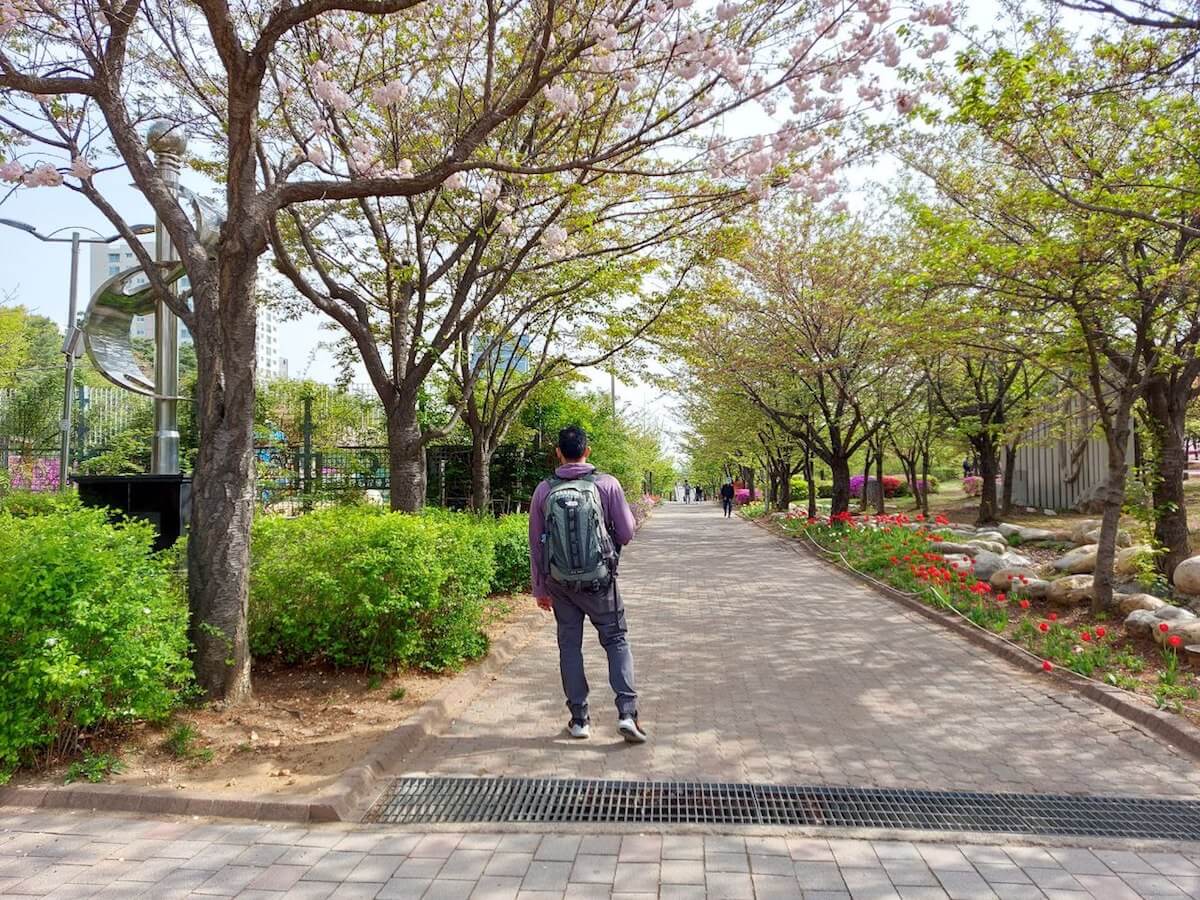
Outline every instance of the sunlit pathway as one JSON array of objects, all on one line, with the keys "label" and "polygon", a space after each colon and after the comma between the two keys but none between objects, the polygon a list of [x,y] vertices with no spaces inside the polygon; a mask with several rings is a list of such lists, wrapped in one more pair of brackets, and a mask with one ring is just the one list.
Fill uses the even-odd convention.
[{"label": "sunlit pathway", "polygon": [[543,633],[482,693],[446,734],[430,739],[410,760],[407,773],[733,781],[1005,791],[1200,796],[1200,766],[1167,745],[1048,678],[1025,674],[811,558],[796,553],[745,521],[723,519],[716,505],[667,505],[656,512],[623,559],[621,583],[626,602],[645,721],[653,742],[645,747],[628,747],[617,737],[603,657],[592,632],[585,641],[592,692],[593,739],[573,742],[561,734],[567,717],[561,696],[552,617],[547,614]]}]

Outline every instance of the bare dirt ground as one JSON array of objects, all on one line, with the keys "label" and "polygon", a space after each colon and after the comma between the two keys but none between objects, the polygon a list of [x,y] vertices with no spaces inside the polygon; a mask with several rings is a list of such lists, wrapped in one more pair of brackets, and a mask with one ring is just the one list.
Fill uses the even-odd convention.
[{"label": "bare dirt ground", "polygon": [[[89,752],[118,754],[124,769],[104,780],[109,783],[247,797],[315,794],[364,757],[374,744],[462,674],[433,674],[409,669],[385,676],[323,666],[286,666],[257,661],[253,675],[253,700],[230,711],[205,706],[179,710],[165,726],[138,725],[126,733],[91,742]],[[493,642],[511,629],[530,629],[529,620],[522,617],[533,601],[524,595],[494,600],[486,629]],[[64,783],[68,762],[46,771],[15,776],[12,784],[55,785]],[[167,741],[182,726],[195,730],[193,740],[170,747]]]}]

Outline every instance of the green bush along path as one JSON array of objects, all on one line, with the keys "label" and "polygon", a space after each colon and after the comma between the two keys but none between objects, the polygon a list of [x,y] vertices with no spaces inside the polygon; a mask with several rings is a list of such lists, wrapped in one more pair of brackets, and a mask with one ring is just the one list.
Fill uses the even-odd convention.
[{"label": "green bush along path", "polygon": [[653,742],[631,749],[618,741],[601,652],[592,634],[584,637],[592,689],[593,739],[573,743],[560,734],[567,717],[559,686],[553,621],[548,615],[542,632],[442,737],[431,738],[408,766],[411,773],[740,781],[780,783],[1187,797],[1200,796],[1200,771],[1194,761],[1051,678],[1024,673],[746,522],[722,519],[716,505],[666,505],[656,512],[623,557],[620,584],[626,601],[642,711]]}]

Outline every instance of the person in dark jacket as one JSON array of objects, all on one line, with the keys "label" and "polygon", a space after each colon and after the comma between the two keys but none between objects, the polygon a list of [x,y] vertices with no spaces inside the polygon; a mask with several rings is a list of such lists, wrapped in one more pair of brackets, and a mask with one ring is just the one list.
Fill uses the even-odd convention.
[{"label": "person in dark jacket", "polygon": [[[625,611],[615,576],[601,590],[572,589],[554,581],[547,573],[545,536],[546,530],[545,503],[553,484],[549,478],[539,484],[531,500],[529,522],[532,591],[540,608],[555,613],[561,678],[571,716],[567,729],[573,738],[590,738],[589,693],[582,652],[583,626],[585,617],[591,621],[607,654],[610,685],[614,691],[618,717],[618,730],[628,743],[643,743],[649,739],[639,722],[632,656],[628,641]],[[556,479],[571,480],[594,476],[608,536],[618,548],[632,542],[637,525],[619,482],[609,474],[599,474],[587,460],[591,452],[583,429],[572,425],[560,432],[557,453],[561,465],[555,470]]]},{"label": "person in dark jacket", "polygon": [[720,487],[720,494],[724,515],[727,519],[732,516],[733,501],[735,493],[734,488],[731,482],[727,481]]}]

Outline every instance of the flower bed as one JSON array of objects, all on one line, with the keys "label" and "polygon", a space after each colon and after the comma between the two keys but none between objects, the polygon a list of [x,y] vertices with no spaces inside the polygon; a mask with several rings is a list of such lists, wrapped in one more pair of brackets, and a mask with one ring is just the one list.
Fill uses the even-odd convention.
[{"label": "flower bed", "polygon": [[[953,610],[980,627],[1011,640],[1041,659],[1045,672],[1059,667],[1147,697],[1157,706],[1183,714],[1200,723],[1200,678],[1183,664],[1181,640],[1172,634],[1160,649],[1152,641],[1128,636],[1122,627],[1102,614],[1094,616],[1087,607],[1055,608],[1047,601],[1022,595],[1029,578],[1017,576],[1006,591],[974,576],[973,566],[964,571],[948,564],[937,548],[943,537],[927,529],[924,517],[899,515],[855,517],[845,513],[832,518],[810,519],[795,512],[778,521],[778,527],[790,535],[806,538],[819,548],[840,558],[845,565],[939,608]],[[949,524],[940,515],[927,524],[938,526]]]}]

